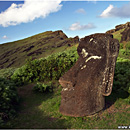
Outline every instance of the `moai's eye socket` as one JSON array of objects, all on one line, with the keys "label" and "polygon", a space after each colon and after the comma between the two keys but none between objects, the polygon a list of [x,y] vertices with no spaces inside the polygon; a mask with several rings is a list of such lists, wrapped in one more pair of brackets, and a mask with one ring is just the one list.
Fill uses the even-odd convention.
[{"label": "moai's eye socket", "polygon": [[88,52],[86,52],[86,51],[83,47],[81,54],[83,58],[84,58],[88,56]]}]

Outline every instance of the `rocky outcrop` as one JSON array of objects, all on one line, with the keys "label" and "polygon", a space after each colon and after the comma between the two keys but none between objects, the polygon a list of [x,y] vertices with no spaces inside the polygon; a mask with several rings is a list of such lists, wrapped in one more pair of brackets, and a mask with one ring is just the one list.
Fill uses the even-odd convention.
[{"label": "rocky outcrop", "polygon": [[115,31],[118,31],[122,29],[130,27],[130,22],[128,22],[125,24],[118,25],[115,27]]},{"label": "rocky outcrop", "polygon": [[105,96],[109,96],[111,94],[113,83],[115,65],[119,50],[119,44],[118,40],[114,39],[112,35],[108,34],[92,34],[94,35],[86,36],[87,37],[81,39],[77,51],[79,55],[79,58],[75,65],[59,79],[59,83],[61,84],[63,88],[61,94],[62,100],[61,98],[60,112],[64,115],[72,116],[76,117],[80,117],[84,116],[91,115],[103,109],[105,104]]},{"label": "rocky outcrop", "polygon": [[68,38],[63,32],[62,30],[60,30],[53,32],[52,35],[59,36],[60,39],[63,40],[67,38]]},{"label": "rocky outcrop", "polygon": [[122,29],[124,29],[130,27],[130,22],[126,22],[128,23],[122,24],[115,26],[115,29],[112,29],[106,32],[107,34],[111,34]]},{"label": "rocky outcrop", "polygon": [[130,27],[126,28],[121,34],[122,34],[121,41],[121,42],[126,41],[130,41]]}]

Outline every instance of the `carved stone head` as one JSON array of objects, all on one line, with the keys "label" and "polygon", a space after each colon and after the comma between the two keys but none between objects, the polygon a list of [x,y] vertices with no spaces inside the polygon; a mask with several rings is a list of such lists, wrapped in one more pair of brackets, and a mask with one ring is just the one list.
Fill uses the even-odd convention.
[{"label": "carved stone head", "polygon": [[62,98],[60,107],[60,111],[62,114],[77,117],[90,115],[95,113],[103,109],[105,104],[105,100],[104,96],[107,96],[111,94],[113,83],[114,73],[116,60],[118,55],[119,49],[119,44],[118,40],[114,39],[112,35],[108,34],[92,34],[94,35],[86,36],[87,37],[81,39],[77,50],[79,55],[79,58],[75,65],[59,79],[59,81],[63,88],[61,94]]}]

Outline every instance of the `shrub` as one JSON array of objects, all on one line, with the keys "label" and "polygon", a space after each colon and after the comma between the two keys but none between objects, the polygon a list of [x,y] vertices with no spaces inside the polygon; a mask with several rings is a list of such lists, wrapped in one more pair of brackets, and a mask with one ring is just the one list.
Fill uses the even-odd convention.
[{"label": "shrub", "polygon": [[38,82],[33,88],[34,91],[45,92],[53,92],[53,88],[51,82],[48,83],[50,84],[46,84]]},{"label": "shrub", "polygon": [[26,64],[20,68],[15,71],[12,77],[13,80],[21,85],[22,85],[29,82],[31,83],[32,82],[42,81],[57,80],[67,71],[72,67],[77,60],[78,59],[78,55],[76,49],[76,48],[73,49],[69,51],[66,51],[62,53],[55,54],[39,60],[36,59],[32,61],[30,60],[28,60]]},{"label": "shrub", "polygon": [[16,109],[19,101],[19,97],[17,93],[16,86],[12,81],[1,78],[0,79],[0,121],[1,123],[3,119],[5,122],[5,120],[13,117],[16,113]]},{"label": "shrub", "polygon": [[115,71],[114,77],[113,90],[116,91],[122,91],[123,90],[127,92],[130,92],[129,89],[130,91],[130,60],[121,58],[118,58],[117,61]]},{"label": "shrub", "polygon": [[0,77],[3,78],[7,79],[11,79],[11,77],[16,69],[17,68],[8,68],[4,69],[1,69],[0,72]]}]

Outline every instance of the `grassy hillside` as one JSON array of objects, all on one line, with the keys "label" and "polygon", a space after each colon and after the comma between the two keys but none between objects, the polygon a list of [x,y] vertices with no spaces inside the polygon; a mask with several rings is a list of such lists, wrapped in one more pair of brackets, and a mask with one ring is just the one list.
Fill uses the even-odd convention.
[{"label": "grassy hillside", "polygon": [[[22,66],[18,68],[17,64],[12,64],[13,68],[11,67],[0,70],[0,97],[4,100],[0,100],[0,104],[2,108],[0,111],[0,128],[15,128],[17,129],[22,128],[29,129],[33,128],[38,129],[56,128],[63,129],[118,129],[118,126],[126,126],[130,125],[130,119],[129,121],[130,113],[130,66],[129,41],[127,42],[120,43],[120,52],[116,64],[112,94],[105,98],[105,109],[91,116],[85,117],[71,117],[62,115],[59,111],[59,108],[61,100],[61,93],[62,87],[57,80],[67,71],[72,67],[78,58],[77,50],[76,52],[77,47],[74,40],[73,45],[67,44],[62,44],[65,42],[60,42],[67,40],[66,36],[62,36],[65,37],[59,42],[55,42],[62,46],[54,48],[53,55],[49,55],[51,51],[51,49],[45,52],[49,56],[42,59],[42,54],[37,55],[37,58],[41,58],[41,59],[29,60]],[[114,37],[119,40],[121,39],[121,32],[124,30],[120,30],[113,33]],[[33,57],[36,56],[33,49],[37,46],[38,42],[35,47],[33,47],[27,51],[23,51],[27,54],[31,53]],[[51,38],[49,38],[49,44],[44,44],[43,48],[49,45],[51,46],[54,45],[53,40],[51,45]],[[47,34],[47,38],[50,34],[55,32],[47,32],[45,34],[43,32],[42,38]],[[19,41],[18,41],[9,46],[13,48]],[[34,39],[38,36],[42,34],[34,36]],[[75,39],[70,39],[69,42],[72,41]],[[30,42],[33,38],[31,36],[30,40]],[[65,48],[70,48],[66,51]],[[57,39],[59,40],[59,34]],[[16,103],[19,102],[19,104]]]},{"label": "grassy hillside", "polygon": [[[129,119],[130,115],[129,110],[130,112],[130,86],[129,82],[130,72],[130,60],[128,59],[118,58],[116,65],[114,81],[113,90],[111,95],[106,98],[106,102],[104,110],[101,111],[89,117],[71,117],[62,115],[59,111],[59,109],[61,98],[61,94],[62,86],[58,82],[57,78],[61,77],[60,76],[60,71],[62,74],[72,66],[69,64],[75,64],[77,57],[77,53],[76,48],[72,48],[74,49],[70,50],[47,57],[46,60],[42,59],[38,60],[30,61],[24,66],[18,69],[13,73],[11,72],[14,70],[5,69],[4,73],[8,70],[8,74],[10,71],[11,73],[7,78],[11,80],[11,75],[16,78],[15,82],[17,86],[18,93],[20,97],[20,102],[19,109],[16,116],[15,114],[12,119],[7,122],[1,127],[4,128],[56,128],[81,129],[105,129],[109,128],[113,129],[117,129],[118,127],[123,125],[128,126],[130,122]],[[44,89],[48,83],[48,80],[54,90],[49,92],[48,91],[44,91]],[[32,82],[23,86],[19,86],[19,81],[23,83]],[[40,81],[36,81],[38,77],[43,77],[44,80]],[[48,73],[48,69],[52,69],[51,70],[53,77]],[[35,83],[40,83],[44,85],[38,87]],[[55,67],[58,67],[58,71],[55,70]],[[44,62],[46,62],[47,66],[44,66]],[[57,73],[58,77],[54,78]],[[35,86],[35,89],[38,91],[33,91]],[[37,77],[33,74],[38,74]],[[43,75],[40,75],[41,71]],[[5,79],[7,75],[5,73]],[[47,81],[45,79],[47,75]],[[54,65],[58,62],[58,64]],[[40,65],[41,63],[41,68]],[[40,66],[40,70],[39,69]]]},{"label": "grassy hillside", "polygon": [[125,29],[121,29],[117,31],[113,33],[112,33],[114,38],[119,40],[120,44],[120,46],[119,57],[126,58],[130,59],[130,41],[125,41],[121,42],[121,40],[122,34],[121,34],[124,30]]},{"label": "grassy hillside", "polygon": [[43,33],[42,33],[25,39],[13,42],[2,44],[0,46],[0,69],[4,68],[15,67],[19,67],[25,64],[26,59],[27,59],[30,57],[34,58],[32,59],[37,59],[48,56],[54,53],[61,52],[73,46],[74,45],[78,44],[79,40],[78,37],[72,38],[68,38],[62,31],[58,31],[52,32],[53,31],[48,31]]}]

